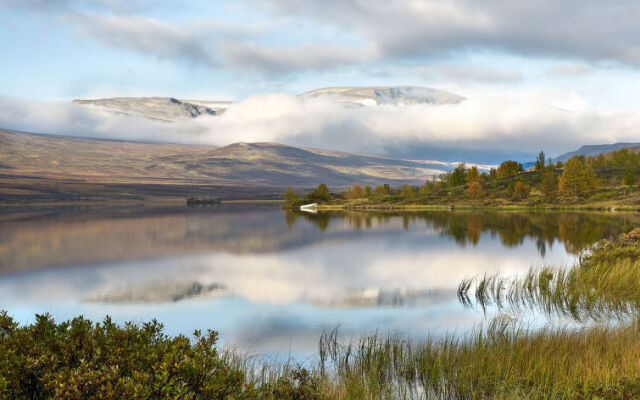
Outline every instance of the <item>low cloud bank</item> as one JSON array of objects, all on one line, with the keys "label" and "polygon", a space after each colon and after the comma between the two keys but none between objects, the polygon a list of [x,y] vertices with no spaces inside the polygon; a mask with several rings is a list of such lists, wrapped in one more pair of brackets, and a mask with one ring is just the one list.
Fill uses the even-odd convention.
[{"label": "low cloud bank", "polygon": [[282,94],[254,95],[231,106],[221,116],[207,116],[171,123],[111,112],[102,108],[57,101],[34,101],[0,96],[0,127],[30,132],[140,141],[203,144],[222,146],[237,142],[254,142],[267,141],[353,152],[384,154],[422,158],[490,162],[492,158],[513,154],[523,157],[534,154],[541,149],[552,155],[572,150],[584,144],[637,141],[640,130],[640,113],[615,113],[573,112],[536,104],[467,99],[459,104],[436,105],[344,107],[327,98],[303,98]]}]

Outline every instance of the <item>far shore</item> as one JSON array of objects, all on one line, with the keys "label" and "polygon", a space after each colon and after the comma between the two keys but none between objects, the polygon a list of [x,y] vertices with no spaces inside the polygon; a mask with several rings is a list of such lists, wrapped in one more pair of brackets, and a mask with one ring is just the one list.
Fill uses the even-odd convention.
[{"label": "far shore", "polygon": [[[508,204],[498,205],[468,204],[390,204],[318,204],[316,210],[321,211],[367,211],[376,212],[385,211],[408,212],[437,210],[442,211],[465,210],[488,211],[583,211],[636,212],[640,211],[640,206],[608,203],[600,204],[568,204],[564,205],[558,204],[524,205]],[[0,203],[0,209],[20,209],[66,207],[106,207],[147,206],[151,207],[174,206],[180,206],[189,207],[184,198],[158,198],[142,200],[117,200],[95,201],[88,200],[70,201],[47,201],[12,203]],[[221,200],[220,204],[285,204],[285,200],[271,199],[234,199],[230,200]],[[283,207],[293,211],[299,211],[300,207]],[[215,205],[196,205],[190,207],[215,207]]]},{"label": "far shore", "polygon": [[342,205],[324,205],[320,204],[315,208],[319,211],[418,211],[441,210],[461,210],[516,211],[620,211],[633,212],[640,211],[640,206],[616,205],[538,205],[534,206],[516,205],[483,205],[455,204],[451,205],[441,204],[419,205],[421,204],[390,204],[368,205],[350,205],[346,204]]}]

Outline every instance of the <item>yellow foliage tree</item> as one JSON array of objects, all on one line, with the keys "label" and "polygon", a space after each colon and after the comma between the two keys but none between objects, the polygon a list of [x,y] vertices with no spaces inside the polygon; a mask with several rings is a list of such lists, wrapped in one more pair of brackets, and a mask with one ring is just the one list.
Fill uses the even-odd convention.
[{"label": "yellow foliage tree", "polygon": [[480,180],[480,175],[477,167],[476,166],[472,166],[468,171],[465,179],[466,179],[467,184],[469,184],[473,182],[479,182]]},{"label": "yellow foliage tree", "polygon": [[577,197],[587,197],[594,193],[599,188],[599,183],[596,175],[594,171],[585,161],[584,157],[574,157],[567,161],[560,177],[558,186],[560,195],[566,198]]},{"label": "yellow foliage tree", "polygon": [[347,189],[346,197],[350,199],[357,199],[361,198],[365,196],[365,190],[357,183]]},{"label": "yellow foliage tree", "polygon": [[513,198],[516,200],[522,200],[527,199],[530,193],[530,186],[518,180],[513,187]]},{"label": "yellow foliage tree", "polygon": [[475,199],[480,198],[483,194],[483,188],[481,183],[477,181],[472,181],[468,186],[466,190],[466,194],[470,197]]}]

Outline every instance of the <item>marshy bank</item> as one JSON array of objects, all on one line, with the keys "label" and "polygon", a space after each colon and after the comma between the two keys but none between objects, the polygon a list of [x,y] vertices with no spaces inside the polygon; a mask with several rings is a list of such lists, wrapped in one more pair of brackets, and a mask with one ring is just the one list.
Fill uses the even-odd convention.
[{"label": "marshy bank", "polygon": [[[477,399],[630,399],[640,397],[640,324],[637,313],[640,295],[640,230],[634,230],[611,241],[602,241],[585,252],[577,265],[567,269],[533,269],[522,278],[482,277],[461,282],[458,295],[463,303],[482,312],[494,308],[499,314],[471,332],[438,338],[411,339],[401,333],[373,333],[346,341],[335,331],[321,335],[318,355],[299,366],[295,361],[279,363],[219,349],[215,332],[198,333],[192,338],[165,335],[158,323],[117,325],[108,320],[96,325],[82,318],[56,324],[50,317],[39,316],[34,324],[19,326],[5,313],[0,316],[0,394],[6,398],[94,398],[293,399],[376,399],[380,398]],[[541,327],[530,327],[526,319],[519,319],[515,315],[542,310],[549,322]]]}]

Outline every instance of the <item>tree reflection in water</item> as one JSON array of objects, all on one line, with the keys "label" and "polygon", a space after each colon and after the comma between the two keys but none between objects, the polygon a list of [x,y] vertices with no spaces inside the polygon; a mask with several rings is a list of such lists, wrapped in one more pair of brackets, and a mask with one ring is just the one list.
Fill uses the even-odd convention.
[{"label": "tree reflection in water", "polygon": [[640,216],[631,213],[581,212],[529,212],[467,211],[382,212],[340,211],[320,212],[312,214],[295,211],[287,211],[285,216],[287,224],[291,230],[297,218],[301,216],[317,225],[321,231],[326,231],[332,220],[346,220],[355,231],[372,228],[374,219],[378,225],[388,224],[392,218],[401,218],[403,228],[407,230],[412,224],[423,223],[432,227],[443,235],[451,237],[461,246],[478,244],[482,235],[488,233],[493,237],[497,235],[504,247],[516,247],[522,244],[526,237],[535,240],[538,251],[543,257],[556,240],[562,243],[568,253],[576,255],[603,238],[611,238],[621,233],[627,232],[640,224]]}]

